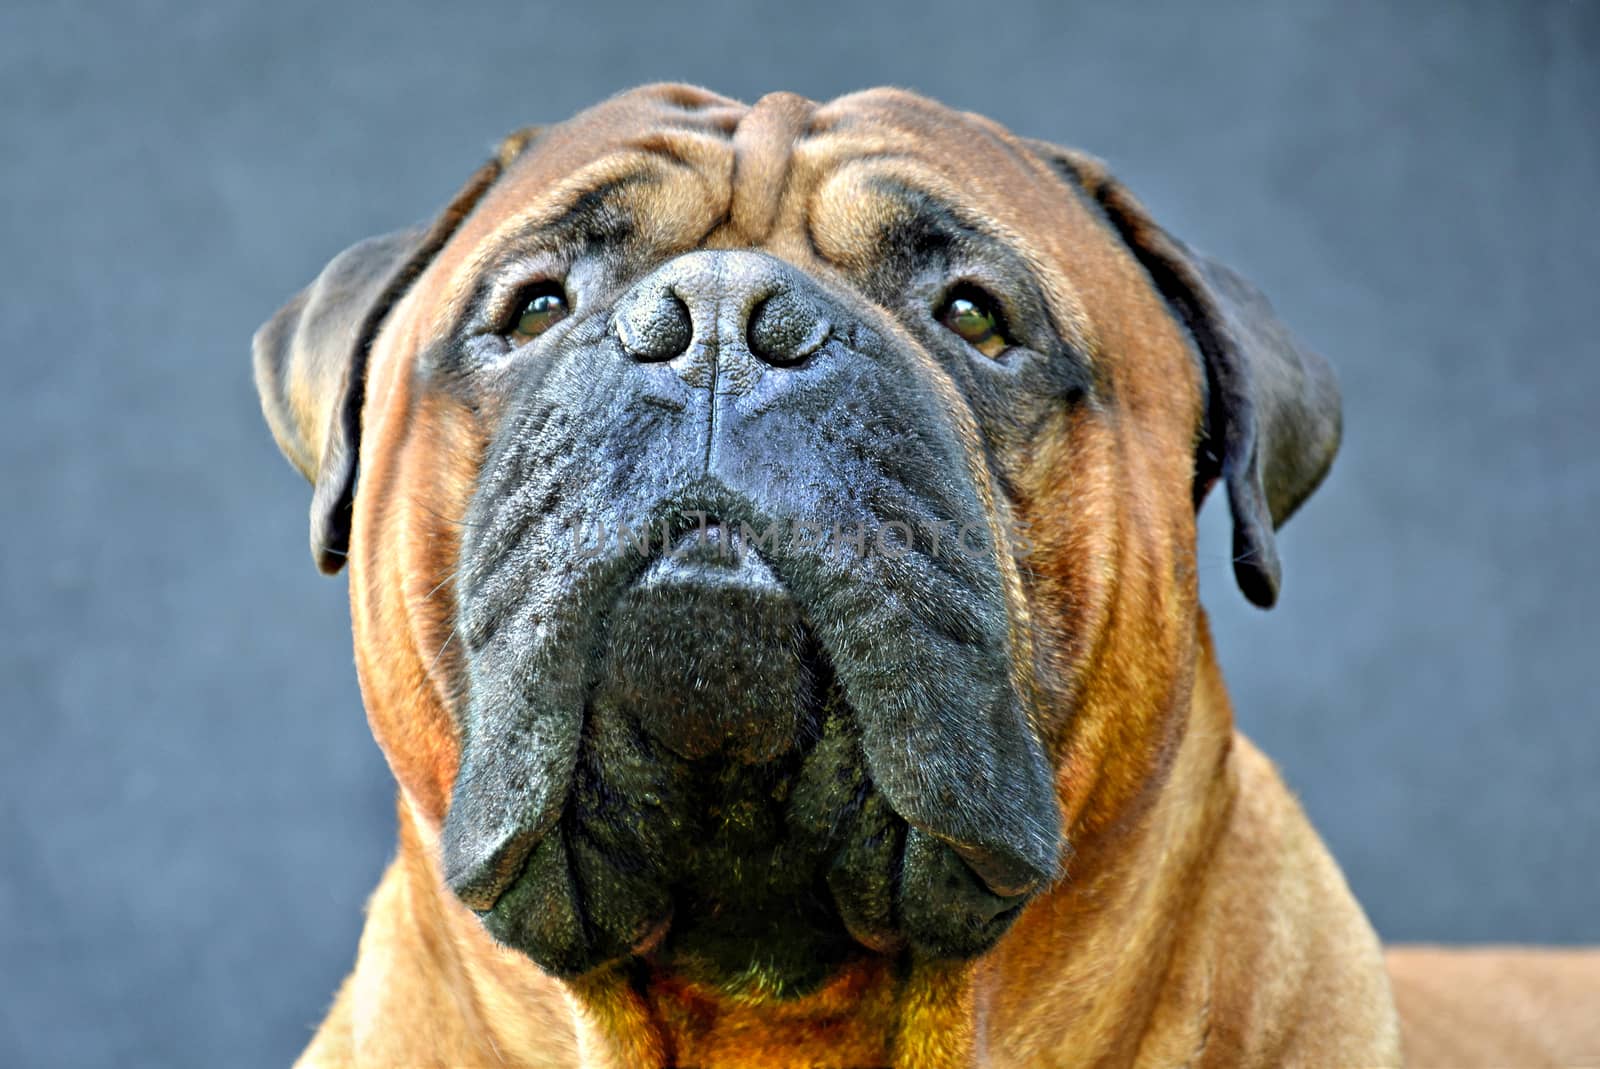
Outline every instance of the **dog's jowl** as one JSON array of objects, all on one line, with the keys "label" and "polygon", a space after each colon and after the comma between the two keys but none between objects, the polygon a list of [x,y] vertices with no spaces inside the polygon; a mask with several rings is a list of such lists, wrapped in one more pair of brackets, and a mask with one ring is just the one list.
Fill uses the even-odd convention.
[{"label": "dog's jowl", "polygon": [[1196,593],[1195,510],[1220,485],[1234,521],[1235,574],[1246,597],[1270,607],[1281,585],[1273,532],[1323,479],[1338,445],[1339,397],[1327,365],[1292,341],[1253,287],[1164,232],[1099,162],[899,91],[869,91],[822,105],[780,93],[749,107],[693,88],[661,85],[625,94],[563,123],[512,135],[432,222],[353,246],[257,333],[254,365],[267,419],[287,456],[312,482],[311,548],[324,571],[349,565],[357,663],[371,725],[399,783],[400,852],[374,898],[356,967],[304,1059],[310,1065],[908,1066],[1393,1064],[1399,1038],[1378,943],[1336,868],[1270,765],[1235,733]]}]

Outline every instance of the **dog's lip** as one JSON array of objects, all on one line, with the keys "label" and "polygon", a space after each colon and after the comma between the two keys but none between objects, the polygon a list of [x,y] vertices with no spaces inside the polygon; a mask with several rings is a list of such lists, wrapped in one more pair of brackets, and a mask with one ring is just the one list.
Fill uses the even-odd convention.
[{"label": "dog's lip", "polygon": [[1001,899],[1018,899],[1030,895],[1040,887],[1044,881],[1033,869],[980,846],[957,842],[944,838],[943,840],[979,878],[992,893]]},{"label": "dog's lip", "polygon": [[[896,824],[941,842],[947,860],[967,870],[970,894],[994,895],[971,923],[988,925],[1020,908],[1029,891],[1054,880],[1058,871],[1056,829],[1008,783],[1018,768],[990,749],[1023,758],[1022,773],[1032,770],[1033,739],[1012,740],[999,704],[1022,700],[1002,685],[1004,635],[1000,626],[999,592],[985,565],[963,559],[945,563],[951,574],[918,557],[893,567],[867,554],[860,567],[809,541],[771,536],[812,516],[805,503],[776,502],[782,487],[767,486],[766,496],[711,476],[667,497],[614,508],[605,551],[563,592],[572,601],[558,621],[578,620],[562,637],[598,649],[631,650],[680,639],[666,629],[607,646],[620,608],[650,622],[658,593],[669,604],[738,613],[765,599],[790,601],[828,663],[840,668],[840,696],[861,734],[862,775]],[[467,801],[455,838],[457,866],[451,886],[481,912],[491,912],[516,880],[531,841],[551,832],[571,796],[546,787],[536,798],[543,806],[522,816],[508,805],[547,781],[569,793],[583,758],[582,730],[590,714],[588,673],[568,668],[577,658],[555,654],[552,638],[536,648],[566,702],[557,710],[545,689],[527,695],[529,713],[506,717],[484,702],[483,726],[513,732],[523,721],[562,728],[564,766],[522,758],[522,748],[499,747],[486,731],[472,779],[459,778],[454,801]],[[877,930],[878,920],[894,927],[895,860],[882,890],[855,941],[868,948],[895,936]],[[948,646],[976,656],[950,663],[958,691],[929,682],[945,663],[932,663],[933,652]],[[499,697],[520,675],[494,671],[498,662],[487,659],[483,694]],[[943,627],[939,607],[958,593],[964,600],[951,610],[959,626]],[[515,649],[486,646],[483,656],[512,657]],[[921,567],[937,582],[925,592],[916,582]],[[674,626],[695,627],[700,617],[690,610]],[[927,756],[936,746],[950,746],[951,760]],[[667,536],[665,543],[642,538],[648,529]],[[635,930],[622,938],[636,945],[643,936]],[[953,511],[964,503],[939,497]]]},{"label": "dog's lip", "polygon": [[683,584],[711,588],[738,588],[753,590],[782,591],[783,584],[763,557],[747,544],[733,537],[722,523],[712,520],[690,531],[648,565],[637,581],[635,586],[645,589]]},{"label": "dog's lip", "polygon": [[450,855],[446,857],[445,881],[462,903],[481,918],[491,912],[511,886],[520,878],[533,852],[546,833],[530,831],[509,838],[487,853],[493,858],[493,863],[479,867],[467,867],[453,864]]}]

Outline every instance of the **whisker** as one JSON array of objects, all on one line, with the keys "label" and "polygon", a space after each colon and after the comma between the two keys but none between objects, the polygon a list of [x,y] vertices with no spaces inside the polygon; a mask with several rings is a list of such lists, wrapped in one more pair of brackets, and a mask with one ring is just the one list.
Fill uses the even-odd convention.
[{"label": "whisker", "polygon": [[455,639],[457,632],[457,626],[453,626],[428,668],[425,675],[432,676],[434,671],[448,646]]},{"label": "whisker", "polygon": [[446,585],[458,577],[461,571],[461,566],[457,566],[456,568],[452,569],[431,589],[427,592],[421,600],[422,603],[426,603]]},{"label": "whisker", "polygon": [[484,526],[480,523],[469,521],[464,517],[458,518],[452,518],[435,510],[423,502],[413,497],[411,501],[412,506],[427,513],[440,521],[454,526],[467,527],[477,527]]}]

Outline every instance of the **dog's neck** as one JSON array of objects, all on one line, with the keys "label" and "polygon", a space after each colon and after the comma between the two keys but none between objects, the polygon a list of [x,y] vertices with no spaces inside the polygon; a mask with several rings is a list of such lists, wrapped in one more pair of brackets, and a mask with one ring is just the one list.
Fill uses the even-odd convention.
[{"label": "dog's neck", "polygon": [[848,968],[810,996],[781,1002],[737,1001],[634,966],[605,971],[563,986],[514,952],[494,947],[476,919],[449,894],[438,874],[436,841],[401,799],[399,855],[372,901],[359,964],[308,1056],[350,1049],[359,1062],[380,1062],[385,1052],[433,1050],[450,1063],[651,1067],[886,1065],[923,1067],[1030,1064],[1051,1050],[1071,1050],[1095,1065],[1130,1062],[1155,1039],[1176,1048],[1205,1041],[1203,1029],[1190,1019],[1173,1020],[1174,961],[1186,953],[1175,933],[1192,940],[1192,927],[1175,920],[1175,903],[1192,900],[1219,876],[1209,855],[1228,823],[1237,777],[1230,708],[1202,626],[1195,685],[1186,699],[1185,730],[1162,787],[1139,817],[1078,843],[1066,879],[1029,907],[994,952],[972,963],[870,959]]}]

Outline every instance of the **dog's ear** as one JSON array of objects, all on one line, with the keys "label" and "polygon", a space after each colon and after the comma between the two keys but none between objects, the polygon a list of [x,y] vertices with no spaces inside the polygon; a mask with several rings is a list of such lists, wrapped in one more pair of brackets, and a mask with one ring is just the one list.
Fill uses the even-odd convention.
[{"label": "dog's ear", "polygon": [[334,574],[342,568],[347,553],[356,480],[368,352],[388,314],[493,183],[538,132],[531,127],[505,138],[494,157],[481,166],[433,222],[360,242],[336,256],[308,287],[295,296],[256,332],[252,344],[255,380],[265,417],[284,455],[314,486],[310,523],[312,556],[323,573]]},{"label": "dog's ear", "polygon": [[1099,159],[1036,141],[1035,148],[1097,207],[1142,265],[1195,342],[1205,364],[1206,416],[1197,441],[1193,491],[1196,509],[1219,477],[1225,482],[1233,521],[1233,561],[1236,580],[1248,600],[1267,609],[1277,600],[1282,575],[1273,534],[1318,486],[1332,464],[1341,434],[1341,397],[1332,370],[1321,357],[1295,343],[1262,294],[1230,269],[1199,254],[1161,228]]}]

